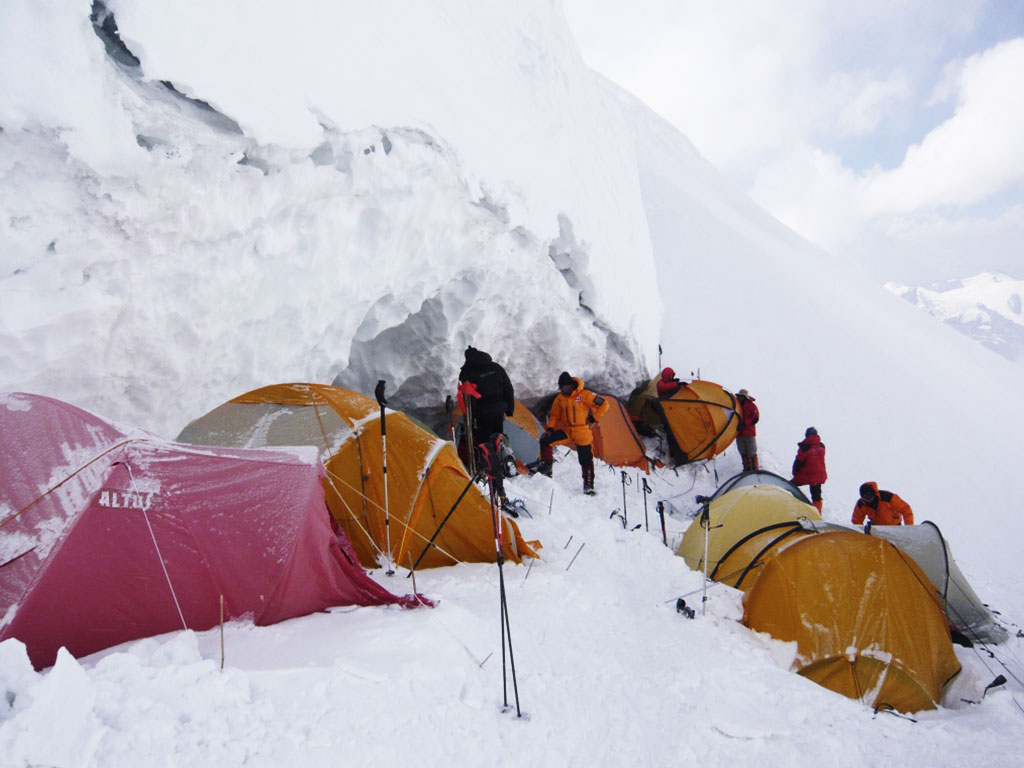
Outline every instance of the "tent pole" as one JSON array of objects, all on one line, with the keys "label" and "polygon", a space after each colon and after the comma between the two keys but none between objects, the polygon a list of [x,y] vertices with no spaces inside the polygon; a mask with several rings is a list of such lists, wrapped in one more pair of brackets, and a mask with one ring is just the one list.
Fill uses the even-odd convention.
[{"label": "tent pole", "polygon": [[381,427],[384,494],[387,565],[386,575],[390,576],[395,574],[392,564],[392,556],[390,540],[390,525],[388,491],[387,451],[386,446],[386,416],[385,409],[387,402],[384,396],[385,380],[378,380],[375,390],[375,396],[380,406],[380,417]]},{"label": "tent pole", "polygon": [[698,496],[697,501],[702,504],[702,508],[700,518],[700,524],[704,531],[703,579],[702,598],[702,617],[706,614],[708,574],[708,561],[710,520],[709,516],[710,500],[706,497]]}]

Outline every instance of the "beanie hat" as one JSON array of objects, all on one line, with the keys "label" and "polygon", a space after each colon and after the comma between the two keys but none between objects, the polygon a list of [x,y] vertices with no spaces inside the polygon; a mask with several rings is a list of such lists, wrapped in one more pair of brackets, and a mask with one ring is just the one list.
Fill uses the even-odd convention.
[{"label": "beanie hat", "polygon": [[743,388],[738,391],[737,395],[743,397],[748,397],[749,393],[747,389]]},{"label": "beanie hat", "polygon": [[812,435],[817,435],[818,433],[815,427],[811,426],[813,427],[808,427],[805,432],[805,437],[808,437]]},{"label": "beanie hat", "polygon": [[558,379],[558,387],[560,388],[567,385],[574,385],[575,383],[573,377],[567,372],[563,371],[560,375]]}]

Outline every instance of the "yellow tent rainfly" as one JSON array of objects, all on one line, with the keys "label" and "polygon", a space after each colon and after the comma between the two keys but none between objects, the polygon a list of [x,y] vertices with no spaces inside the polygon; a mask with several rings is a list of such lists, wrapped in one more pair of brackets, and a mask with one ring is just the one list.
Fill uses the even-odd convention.
[{"label": "yellow tent rainfly", "polygon": [[665,431],[672,463],[677,466],[691,462],[710,459],[724,451],[735,439],[739,426],[738,405],[734,396],[719,385],[708,381],[696,380],[683,385],[667,397],[658,398],[656,379],[632,392],[628,408],[630,417],[636,422]]},{"label": "yellow tent rainfly", "polygon": [[[471,482],[451,443],[443,441],[400,412],[387,412],[387,486],[391,536],[386,531],[380,411],[377,401],[358,393],[329,385],[296,383],[268,386],[237,397],[187,425],[177,440],[197,444],[247,447],[313,445],[319,447],[327,472],[325,486],[328,508],[349,538],[364,568],[380,567],[390,538],[392,561],[407,568],[423,556],[418,569],[464,562],[495,562],[495,537],[489,500],[474,486],[455,504]],[[513,521],[502,517],[504,558],[520,563],[522,556],[536,556]],[[430,547],[426,546],[454,505],[455,511]]]}]

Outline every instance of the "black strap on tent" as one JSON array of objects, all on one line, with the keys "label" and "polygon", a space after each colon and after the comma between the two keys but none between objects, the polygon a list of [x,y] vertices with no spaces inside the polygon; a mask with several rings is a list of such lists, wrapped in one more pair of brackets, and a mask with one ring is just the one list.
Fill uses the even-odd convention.
[{"label": "black strap on tent", "polygon": [[762,556],[776,544],[780,541],[801,531],[803,528],[798,525],[784,532],[765,545],[744,569],[741,575],[734,586],[739,589],[743,581],[748,574],[759,562]]},{"label": "black strap on tent", "polygon": [[407,577],[411,577],[416,568],[433,545],[436,539],[466,494],[472,486],[476,478],[470,478],[470,479],[430,539],[417,559],[413,564]]},{"label": "black strap on tent", "polygon": [[660,420],[664,427],[669,447],[669,453],[672,460],[675,465],[688,464],[690,460],[688,455],[680,446],[669,423],[668,418],[660,401],[653,399],[648,402],[649,407],[653,410]]},{"label": "black strap on tent", "polygon": [[[662,403],[694,403],[726,409],[730,407],[723,404],[698,398],[676,398],[674,395],[663,401],[653,400],[651,404],[657,404],[657,410],[666,426],[666,430],[671,434],[671,430]],[[735,396],[723,389],[730,399],[732,413],[723,428],[708,441],[700,446],[699,450],[691,451],[695,455],[699,455],[706,451],[728,430],[734,419],[740,419],[737,413]],[[679,464],[691,461],[686,453],[679,449],[681,454],[687,458]]]},{"label": "black strap on tent", "polygon": [[[762,527],[746,535],[736,542],[722,555],[714,569],[710,574],[710,578],[717,580],[717,572],[722,563],[737,549],[752,538],[762,533],[776,529],[785,528],[787,529],[792,528],[800,529],[802,527],[798,521],[786,521]],[[779,539],[774,539],[773,543]],[[763,553],[763,550],[758,556]]]}]

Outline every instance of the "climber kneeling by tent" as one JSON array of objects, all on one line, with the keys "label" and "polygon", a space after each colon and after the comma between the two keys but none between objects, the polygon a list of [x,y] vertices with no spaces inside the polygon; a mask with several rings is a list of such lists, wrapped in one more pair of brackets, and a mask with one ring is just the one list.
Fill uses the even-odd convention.
[{"label": "climber kneeling by tent", "polygon": [[871,525],[907,525],[913,525],[914,521],[912,509],[909,504],[894,493],[886,490],[879,490],[876,482],[866,482],[860,486],[860,498],[857,502],[852,517],[852,524],[861,525],[867,517]]},{"label": "climber kneeling by tent", "polygon": [[598,420],[608,411],[610,404],[607,400],[585,389],[582,379],[572,377],[568,372],[562,372],[558,380],[559,393],[551,405],[545,431],[539,439],[541,454],[539,472],[551,476],[553,460],[552,443],[568,439],[575,445],[582,472],[584,493],[594,495],[593,437],[589,419]]}]

